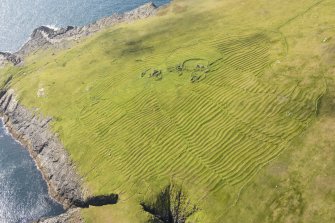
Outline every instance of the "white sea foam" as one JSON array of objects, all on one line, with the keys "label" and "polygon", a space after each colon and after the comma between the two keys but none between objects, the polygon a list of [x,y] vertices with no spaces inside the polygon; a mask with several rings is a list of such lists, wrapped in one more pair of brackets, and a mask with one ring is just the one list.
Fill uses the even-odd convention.
[{"label": "white sea foam", "polygon": [[54,30],[57,31],[61,29],[61,28],[55,25],[44,25],[44,26]]},{"label": "white sea foam", "polygon": [[[13,53],[20,49],[24,45],[34,29],[44,24],[53,29],[58,30],[59,26],[64,27],[68,25],[77,26],[82,26],[93,22],[101,18],[111,15],[116,12],[121,13],[135,8],[151,0],[115,0],[111,1],[103,0],[65,0],[38,0],[34,1],[28,0],[2,0],[0,10],[0,51],[6,50]],[[158,6],[168,3],[170,0],[154,0],[153,2]]]},{"label": "white sea foam", "polygon": [[10,136],[11,138],[12,136],[13,142],[20,144],[23,148],[24,146],[19,140],[15,139],[13,135],[9,132],[9,130],[7,126],[5,126],[4,122],[4,118],[2,117],[0,118],[1,122],[1,128],[3,131],[4,135],[3,134],[1,137],[2,139],[5,134],[6,135]]}]

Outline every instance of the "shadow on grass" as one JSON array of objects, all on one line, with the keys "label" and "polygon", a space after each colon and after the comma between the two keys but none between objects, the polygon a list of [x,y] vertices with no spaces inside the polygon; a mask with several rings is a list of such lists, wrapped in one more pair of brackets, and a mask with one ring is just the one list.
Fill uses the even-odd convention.
[{"label": "shadow on grass", "polygon": [[182,187],[171,184],[161,191],[152,203],[148,202],[142,202],[141,205],[145,211],[151,214],[153,218],[148,222],[153,223],[182,223],[186,222],[187,218],[189,217],[199,210],[197,206],[192,203],[186,194],[183,190]]}]

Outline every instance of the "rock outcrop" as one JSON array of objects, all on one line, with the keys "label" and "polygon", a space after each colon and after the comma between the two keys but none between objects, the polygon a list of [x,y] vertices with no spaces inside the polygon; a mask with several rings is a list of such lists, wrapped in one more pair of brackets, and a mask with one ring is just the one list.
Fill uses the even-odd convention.
[{"label": "rock outcrop", "polygon": [[61,215],[55,217],[49,218],[41,219],[35,223],[79,223],[84,222],[80,214],[80,209],[78,208],[73,208],[75,209],[70,209],[65,213]]},{"label": "rock outcrop", "polygon": [[[38,50],[39,49],[51,46],[58,48],[66,48],[71,41],[76,41],[84,37],[86,37],[101,30],[112,26],[121,23],[128,23],[137,20],[146,18],[156,14],[158,8],[152,3],[147,3],[131,11],[120,14],[115,14],[111,16],[103,18],[91,24],[85,26],[79,27],[68,26],[67,28],[54,29],[44,26],[42,26],[34,30],[30,37],[29,41],[23,45],[23,46],[17,53],[11,54],[14,59],[7,57],[6,58],[15,65],[19,64],[23,59],[26,56]],[[1,65],[1,58],[0,60],[0,67]]]},{"label": "rock outcrop", "polygon": [[19,57],[14,54],[12,54],[8,52],[0,52],[0,67],[4,65],[7,62],[9,62],[15,65],[17,65],[21,63],[21,58]]},{"label": "rock outcrop", "polygon": [[136,20],[143,19],[155,15],[158,9],[153,3],[147,3],[131,11],[120,14],[114,14],[111,16],[103,18],[91,24],[80,27],[67,26],[66,28],[54,29],[44,26],[42,26],[34,30],[29,39],[22,47],[18,52],[12,54],[10,53],[0,53],[0,67],[6,61],[13,63],[15,66],[23,62],[24,57],[42,48],[46,48],[51,46],[58,48],[64,48],[68,46],[72,41],[76,41],[84,37],[86,37],[103,29],[113,26],[120,23],[127,23],[132,22]]}]

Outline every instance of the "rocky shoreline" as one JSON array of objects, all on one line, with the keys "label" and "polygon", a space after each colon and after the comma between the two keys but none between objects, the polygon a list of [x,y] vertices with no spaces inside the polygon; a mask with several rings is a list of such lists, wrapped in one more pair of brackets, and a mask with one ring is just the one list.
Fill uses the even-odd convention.
[{"label": "rocky shoreline", "polygon": [[0,52],[0,67],[5,65],[8,61],[9,62],[15,65],[22,65],[24,61],[24,57],[40,49],[47,48],[51,46],[58,48],[64,48],[68,46],[74,41],[77,41],[93,34],[106,28],[122,23],[129,23],[138,20],[147,18],[156,14],[159,8],[153,3],[147,3],[135,9],[125,13],[121,14],[114,14],[108,17],[103,18],[91,24],[86,25],[81,27],[77,27],[69,26],[65,28],[55,29],[50,28],[46,26],[42,26],[35,29],[31,35],[29,40],[23,45],[19,51],[14,53],[4,52]]},{"label": "rocky shoreline", "polygon": [[[63,205],[67,212],[59,216],[46,219],[41,219],[37,222],[51,223],[66,222],[84,222],[80,216],[80,208],[86,208],[91,205],[96,206],[100,206],[108,204],[115,204],[118,199],[118,195],[114,194],[96,197],[90,197],[87,190],[83,186],[82,180],[76,171],[68,154],[58,138],[52,131],[49,125],[53,118],[43,117],[35,112],[25,108],[18,102],[14,90],[10,89],[2,89],[0,92],[0,113],[9,132],[27,148],[37,165],[48,185],[49,194],[57,201]],[[69,27],[56,30],[43,26],[34,30],[28,42],[16,53],[0,52],[0,68],[6,64],[11,63],[17,66],[23,65],[26,56],[35,52],[40,49],[51,47],[59,48],[63,48],[74,42],[99,31],[117,24],[126,22],[126,23],[145,18],[155,15],[158,9],[153,3],[148,3],[131,11],[120,14],[116,14],[99,20],[94,23],[81,27]]]},{"label": "rocky shoreline", "polygon": [[35,223],[79,223],[83,222],[83,220],[80,214],[80,208],[74,208],[70,209],[65,213],[55,217],[42,219],[39,220]]},{"label": "rocky shoreline", "polygon": [[57,201],[63,205],[65,209],[78,206],[84,206],[86,196],[82,187],[82,183],[80,178],[77,174],[66,151],[54,133],[52,133],[48,125],[52,119],[50,118],[42,118],[20,105],[15,96],[14,91],[10,89],[7,91],[1,91],[0,96],[0,111],[5,125],[12,136],[24,145],[28,150],[42,174],[48,185],[49,194]]}]

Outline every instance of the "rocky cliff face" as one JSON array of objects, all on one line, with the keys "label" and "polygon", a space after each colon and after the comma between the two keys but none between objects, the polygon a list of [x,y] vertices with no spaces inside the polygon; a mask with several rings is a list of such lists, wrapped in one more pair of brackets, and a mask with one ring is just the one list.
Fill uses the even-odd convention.
[{"label": "rocky cliff face", "polygon": [[105,205],[116,204],[118,200],[118,194],[112,194],[96,196],[87,196],[88,194],[82,186],[81,178],[77,174],[69,156],[56,135],[52,133],[49,124],[53,118],[44,118],[25,108],[19,104],[13,89],[0,91],[0,112],[3,118],[4,123],[13,137],[22,143],[26,147],[33,158],[47,183],[50,195],[68,210],[65,214],[52,218],[39,221],[48,223],[67,222],[82,222],[79,213],[80,208],[87,208],[90,206],[101,206]]},{"label": "rocky cliff face", "polygon": [[84,203],[84,194],[81,185],[80,177],[77,175],[69,157],[61,143],[55,135],[51,131],[48,125],[52,119],[50,118],[43,118],[23,107],[17,101],[13,90],[9,90],[7,91],[2,91],[0,95],[0,111],[4,119],[5,124],[12,135],[18,140],[27,148],[34,159],[43,176],[47,182],[49,187],[49,193],[66,208],[72,207],[76,203]]},{"label": "rocky cliff face", "polygon": [[15,65],[19,65],[17,64],[21,63],[21,58],[15,55],[8,52],[0,52],[0,67],[1,67],[7,62],[9,62]]}]

